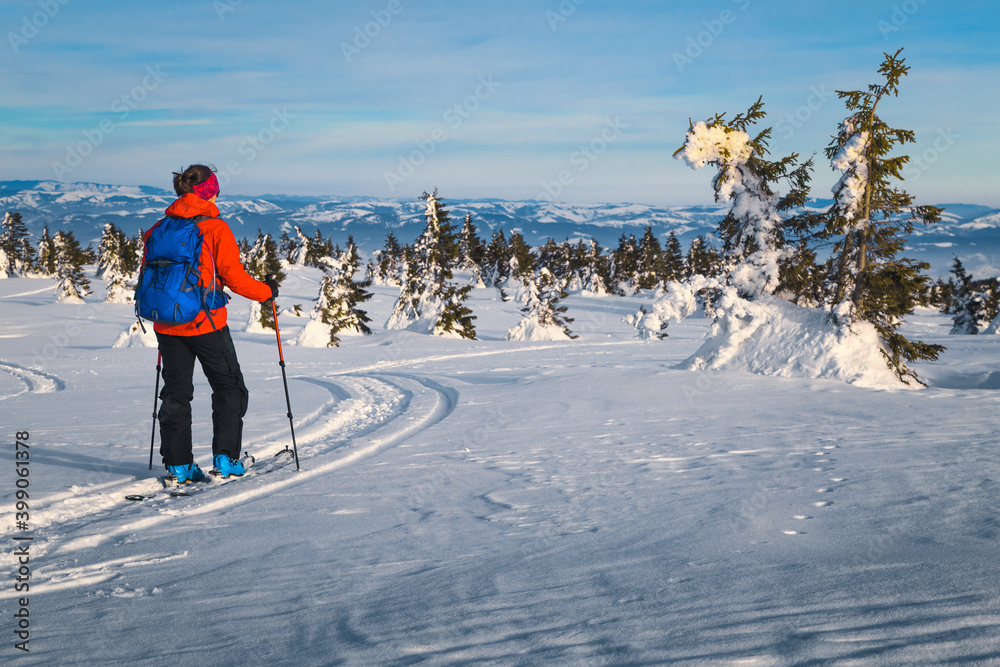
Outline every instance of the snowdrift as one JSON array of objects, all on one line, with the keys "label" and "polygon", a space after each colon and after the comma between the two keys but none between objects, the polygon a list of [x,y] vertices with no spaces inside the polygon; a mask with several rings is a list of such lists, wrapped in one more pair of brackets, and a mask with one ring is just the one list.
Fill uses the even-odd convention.
[{"label": "snowdrift", "polygon": [[537,318],[529,316],[522,319],[518,324],[507,331],[504,338],[508,341],[554,341],[571,340],[570,336],[560,326],[541,324]]},{"label": "snowdrift", "polygon": [[849,327],[832,322],[829,312],[813,308],[801,307],[781,298],[763,295],[751,302],[740,298],[728,290],[718,304],[718,316],[710,334],[701,348],[675,368],[691,370],[740,370],[765,375],[839,380],[866,388],[893,390],[920,387],[917,383],[904,384],[887,366],[881,352],[881,343],[874,325],[866,322],[857,322]]},{"label": "snowdrift", "polygon": [[152,347],[153,348],[158,347],[158,343],[151,324],[144,331],[138,321],[132,323],[130,327],[118,335],[112,344],[112,348]]}]

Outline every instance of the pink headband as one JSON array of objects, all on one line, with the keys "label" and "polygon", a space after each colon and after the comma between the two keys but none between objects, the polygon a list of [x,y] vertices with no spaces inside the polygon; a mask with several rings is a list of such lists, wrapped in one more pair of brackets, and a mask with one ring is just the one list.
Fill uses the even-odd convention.
[{"label": "pink headband", "polygon": [[210,200],[220,192],[219,184],[215,174],[213,172],[206,181],[193,187],[193,192],[201,198],[207,201]]}]

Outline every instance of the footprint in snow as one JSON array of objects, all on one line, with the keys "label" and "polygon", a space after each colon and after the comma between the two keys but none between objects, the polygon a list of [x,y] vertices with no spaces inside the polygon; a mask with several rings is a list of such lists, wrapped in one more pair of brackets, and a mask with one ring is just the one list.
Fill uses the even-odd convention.
[{"label": "footprint in snow", "polygon": [[825,487],[817,490],[818,493],[830,493],[834,491],[834,489],[829,487]]},{"label": "footprint in snow", "polygon": [[802,531],[788,530],[783,530],[782,532],[787,535],[802,535],[806,534],[806,533]]},{"label": "footprint in snow", "polygon": [[817,507],[828,507],[834,505],[833,501],[817,501],[819,502],[814,502],[813,505]]}]

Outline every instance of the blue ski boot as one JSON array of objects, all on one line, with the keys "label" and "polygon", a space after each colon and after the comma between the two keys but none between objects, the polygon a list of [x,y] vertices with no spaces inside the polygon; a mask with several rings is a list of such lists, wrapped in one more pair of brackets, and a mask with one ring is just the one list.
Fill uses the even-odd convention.
[{"label": "blue ski boot", "polygon": [[168,472],[174,476],[177,484],[186,484],[193,481],[195,482],[204,480],[206,476],[196,463],[185,465],[167,466]]},{"label": "blue ski boot", "polygon": [[227,454],[219,454],[214,456],[214,462],[215,470],[221,478],[228,479],[231,475],[239,477],[244,475],[246,471],[245,467],[242,461],[231,459]]}]

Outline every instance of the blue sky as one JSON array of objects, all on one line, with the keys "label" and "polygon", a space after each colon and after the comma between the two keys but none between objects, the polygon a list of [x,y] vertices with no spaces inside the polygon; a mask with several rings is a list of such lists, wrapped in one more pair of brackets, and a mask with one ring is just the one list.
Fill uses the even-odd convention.
[{"label": "blue sky", "polygon": [[902,47],[911,70],[900,95],[879,107],[884,121],[917,132],[917,142],[904,150],[914,158],[905,187],[923,203],[964,202],[1000,206],[1000,185],[990,156],[1000,153],[1000,19],[997,3],[920,0],[819,2],[747,0],[691,0],[674,2],[583,0],[511,0],[481,3],[420,0],[278,3],[259,0],[210,0],[139,3],[72,0],[0,1],[0,109],[0,180],[35,179],[169,186],[170,172],[195,161],[214,164],[229,192],[414,197],[437,186],[445,198],[553,199],[575,203],[606,201],[693,205],[712,201],[709,171],[694,172],[670,156],[683,142],[689,120],[743,111],[762,94],[774,133],[772,155],[818,155],[813,194],[824,197],[837,179],[821,156],[845,110],[833,91],[875,84],[883,53]]}]

